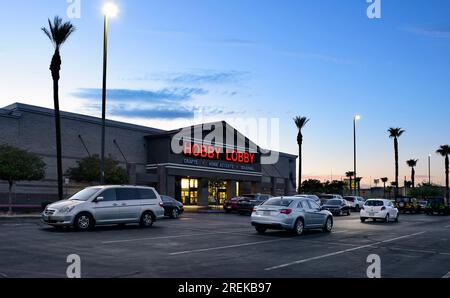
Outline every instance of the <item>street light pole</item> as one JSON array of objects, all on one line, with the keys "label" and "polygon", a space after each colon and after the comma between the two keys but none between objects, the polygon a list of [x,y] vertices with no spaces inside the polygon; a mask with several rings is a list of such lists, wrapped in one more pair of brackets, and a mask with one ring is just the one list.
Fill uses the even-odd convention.
[{"label": "street light pole", "polygon": [[[354,154],[354,178],[355,184],[357,180],[357,147],[356,126],[356,122],[362,118],[358,115],[355,115],[353,119],[353,128]],[[357,192],[355,189],[356,187],[354,189],[354,193],[357,194]],[[356,186],[356,183],[355,185]],[[358,194],[359,196],[359,193]]]},{"label": "street light pole", "polygon": [[106,13],[104,15],[104,38],[103,61],[103,74],[102,97],[102,125],[101,148],[101,161],[100,176],[101,174],[100,183],[103,186],[105,182],[105,140],[106,118],[106,90],[107,68],[107,64],[108,32],[108,17]]},{"label": "street light pole", "polygon": [[428,171],[429,183],[431,186],[431,154],[429,154],[428,157]]},{"label": "street light pole", "polygon": [[114,17],[118,12],[118,8],[114,4],[110,3],[106,3],[103,7],[104,21],[104,32],[103,55],[103,73],[102,96],[102,124],[101,147],[101,154],[100,177],[100,184],[103,185],[105,184],[105,141],[106,119],[106,99],[107,75],[108,41],[108,17]]}]

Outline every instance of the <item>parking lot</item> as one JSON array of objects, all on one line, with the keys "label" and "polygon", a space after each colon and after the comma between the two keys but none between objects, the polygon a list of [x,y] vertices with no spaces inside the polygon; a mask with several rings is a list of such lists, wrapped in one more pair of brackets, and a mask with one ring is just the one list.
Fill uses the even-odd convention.
[{"label": "parking lot", "polygon": [[133,225],[122,227],[100,227],[90,232],[60,231],[44,225],[37,219],[0,219],[0,277],[66,277],[66,257],[74,253],[81,257],[82,277],[162,277],[179,278],[199,277],[203,278],[218,277],[355,277],[366,278],[368,254],[376,254],[381,257],[381,277],[430,277],[438,278],[450,276],[450,217],[415,215],[402,215],[400,223],[368,222],[362,225],[357,214],[347,217],[335,217],[335,227],[333,233],[327,234],[320,231],[308,231],[298,238],[286,232],[270,231],[264,235],[258,235],[250,224],[250,218],[233,214],[211,214],[187,213],[177,220],[165,219],[157,222],[153,228],[143,229]]}]

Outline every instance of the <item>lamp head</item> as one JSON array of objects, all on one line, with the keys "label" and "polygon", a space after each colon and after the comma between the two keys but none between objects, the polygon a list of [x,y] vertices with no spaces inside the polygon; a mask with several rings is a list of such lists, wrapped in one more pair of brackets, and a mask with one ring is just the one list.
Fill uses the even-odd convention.
[{"label": "lamp head", "polygon": [[104,4],[103,8],[103,12],[105,16],[109,17],[113,17],[117,16],[118,12],[119,11],[117,6],[113,3],[112,2],[108,2]]},{"label": "lamp head", "polygon": [[353,118],[357,121],[361,120],[361,116],[359,115],[357,115]]}]

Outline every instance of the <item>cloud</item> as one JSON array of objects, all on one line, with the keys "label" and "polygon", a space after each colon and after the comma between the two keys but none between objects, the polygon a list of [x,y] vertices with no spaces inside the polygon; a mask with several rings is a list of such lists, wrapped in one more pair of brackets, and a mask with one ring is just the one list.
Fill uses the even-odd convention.
[{"label": "cloud", "polygon": [[[170,103],[186,101],[192,99],[193,96],[198,95],[204,95],[208,93],[207,91],[201,88],[166,88],[152,91],[150,90],[117,89],[108,89],[107,94],[108,101],[113,102],[122,102],[127,101],[137,103]],[[83,99],[97,99],[102,97],[102,90],[94,88],[81,88],[72,93],[73,96]]]},{"label": "cloud", "polygon": [[186,118],[190,119],[194,117],[195,113],[195,108],[191,108],[177,107],[173,108],[167,107],[161,106],[163,107],[147,108],[132,108],[114,107],[108,111],[112,116],[118,116],[127,118],[144,119],[173,119]]},{"label": "cloud", "polygon": [[123,78],[123,80],[128,81],[150,81],[155,80],[168,82],[174,84],[192,84],[196,85],[207,84],[222,84],[237,83],[242,81],[250,73],[242,71],[223,71],[201,70],[194,70],[185,72],[164,73],[146,74],[129,78]]},{"label": "cloud", "polygon": [[416,27],[407,27],[402,30],[412,33],[429,37],[438,38],[442,38],[449,39],[450,37],[450,28],[446,27],[440,28],[436,28]]}]

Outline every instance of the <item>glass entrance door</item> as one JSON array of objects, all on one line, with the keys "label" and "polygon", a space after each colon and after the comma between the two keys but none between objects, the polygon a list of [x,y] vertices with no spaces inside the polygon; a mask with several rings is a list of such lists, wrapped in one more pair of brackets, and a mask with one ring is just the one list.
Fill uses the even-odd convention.
[{"label": "glass entrance door", "polygon": [[197,205],[198,203],[198,179],[194,179],[184,178],[181,181],[181,195],[182,203],[185,205]]}]

